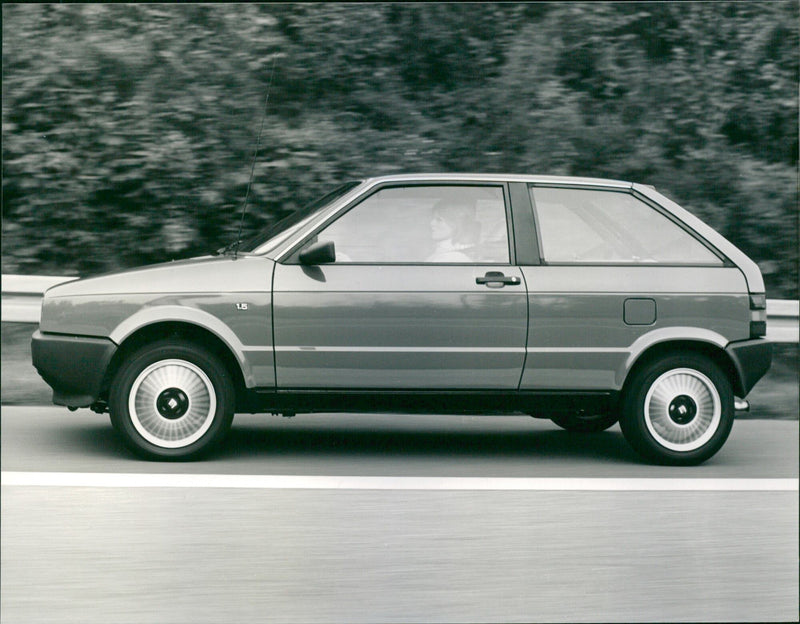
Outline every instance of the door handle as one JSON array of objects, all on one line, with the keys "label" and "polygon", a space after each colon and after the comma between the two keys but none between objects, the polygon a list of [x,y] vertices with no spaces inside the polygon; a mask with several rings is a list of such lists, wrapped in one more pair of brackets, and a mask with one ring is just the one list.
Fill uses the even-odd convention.
[{"label": "door handle", "polygon": [[484,276],[476,278],[476,283],[486,285],[492,288],[499,288],[508,285],[521,285],[521,279],[516,276],[507,276],[499,271],[489,271]]}]

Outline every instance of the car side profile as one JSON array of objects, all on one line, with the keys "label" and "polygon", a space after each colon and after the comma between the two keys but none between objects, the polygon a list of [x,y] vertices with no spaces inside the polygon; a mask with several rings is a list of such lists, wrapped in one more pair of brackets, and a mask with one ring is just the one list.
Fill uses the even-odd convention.
[{"label": "car side profile", "polygon": [[208,256],[140,268],[61,284],[44,293],[40,328],[32,338],[33,363],[53,391],[54,404],[109,413],[114,427],[131,449],[149,459],[180,460],[205,454],[223,440],[236,412],[292,414],[317,411],[412,412],[489,414],[521,412],[552,420],[567,431],[601,432],[618,422],[627,441],[647,461],[684,465],[704,462],[721,448],[733,427],[736,399],[743,399],[771,366],[771,345],[766,339],[766,289],[757,265],[720,234],[650,186],[607,179],[489,174],[423,174],[385,176],[349,182],[258,235]]}]

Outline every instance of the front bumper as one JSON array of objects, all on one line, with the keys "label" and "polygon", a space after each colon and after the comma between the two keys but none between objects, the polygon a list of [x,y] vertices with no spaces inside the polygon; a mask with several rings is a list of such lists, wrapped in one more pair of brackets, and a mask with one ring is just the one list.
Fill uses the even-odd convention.
[{"label": "front bumper", "polygon": [[53,390],[53,404],[74,407],[86,407],[92,405],[99,396],[103,380],[110,361],[117,349],[117,345],[109,339],[45,333],[38,331],[33,334],[31,346],[33,364],[43,379]]},{"label": "front bumper", "polygon": [[733,390],[737,396],[744,398],[769,369],[771,365],[773,348],[772,343],[764,339],[757,339],[731,343],[727,346],[726,350],[737,372]]}]

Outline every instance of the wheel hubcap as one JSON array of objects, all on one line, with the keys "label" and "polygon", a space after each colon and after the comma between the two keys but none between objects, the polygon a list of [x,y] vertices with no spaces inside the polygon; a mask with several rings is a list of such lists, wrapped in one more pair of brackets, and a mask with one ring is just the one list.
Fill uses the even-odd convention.
[{"label": "wheel hubcap", "polygon": [[644,402],[644,416],[647,429],[657,442],[666,448],[676,451],[691,451],[701,447],[709,441],[717,430],[721,421],[722,405],[719,393],[711,380],[704,374],[694,369],[682,368],[668,371],[656,379],[650,387]]},{"label": "wheel hubcap", "polygon": [[173,420],[178,419],[185,415],[189,408],[189,400],[186,394],[180,388],[169,388],[161,393],[156,400],[156,406],[160,415],[167,419]]},{"label": "wheel hubcap", "polygon": [[183,360],[171,359],[157,362],[144,369],[136,378],[131,388],[128,405],[131,422],[139,434],[147,441],[162,448],[180,448],[190,445],[204,435],[213,424],[216,408],[216,395],[211,381],[204,371],[193,363]]},{"label": "wheel hubcap", "polygon": [[673,422],[679,425],[685,425],[691,422],[697,414],[697,405],[690,395],[680,395],[671,401],[668,408],[668,413]]}]

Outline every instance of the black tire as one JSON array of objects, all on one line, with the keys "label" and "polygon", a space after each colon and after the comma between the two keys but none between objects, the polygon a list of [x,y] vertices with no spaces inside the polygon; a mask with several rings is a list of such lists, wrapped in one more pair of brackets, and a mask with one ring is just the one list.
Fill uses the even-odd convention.
[{"label": "black tire", "polygon": [[551,417],[552,422],[564,429],[570,432],[577,433],[598,433],[606,430],[618,422],[619,417],[616,413],[606,414],[564,414]]},{"label": "black tire", "polygon": [[635,371],[626,388],[622,401],[621,429],[628,442],[645,459],[659,464],[676,465],[696,465],[712,457],[723,445],[729,436],[734,420],[734,397],[729,379],[713,361],[699,354],[688,353],[673,355],[650,363]]},{"label": "black tire", "polygon": [[194,459],[208,452],[220,443],[229,430],[234,415],[235,397],[234,386],[229,372],[216,356],[189,342],[176,339],[168,339],[142,347],[124,361],[112,383],[109,401],[111,419],[115,429],[130,449],[144,458],[159,460],[185,460]]}]

